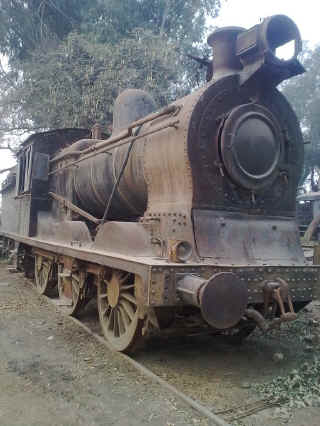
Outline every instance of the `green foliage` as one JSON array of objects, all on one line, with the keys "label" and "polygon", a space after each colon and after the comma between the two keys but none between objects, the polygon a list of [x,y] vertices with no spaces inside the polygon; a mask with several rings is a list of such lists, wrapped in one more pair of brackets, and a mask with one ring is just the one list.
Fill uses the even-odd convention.
[{"label": "green foliage", "polygon": [[0,21],[3,37],[0,41],[0,51],[8,55],[10,68],[9,73],[1,69],[0,131],[16,130],[20,131],[47,129],[61,127],[89,127],[96,121],[108,126],[111,122],[114,99],[122,89],[130,87],[146,89],[155,97],[159,107],[187,93],[204,80],[197,71],[197,65],[186,57],[186,52],[198,55],[207,51],[202,42],[206,31],[205,20],[208,15],[214,16],[220,8],[220,0],[96,0],[92,1],[86,0],[0,0]]},{"label": "green foliage", "polygon": [[98,0],[98,4],[89,10],[87,18],[83,21],[82,26],[86,33],[91,33],[95,41],[104,42],[116,42],[120,38],[129,36],[135,28],[143,28],[157,35],[165,34],[170,39],[185,43],[201,43],[206,30],[206,16],[216,16],[220,6],[220,0],[111,0]]},{"label": "green foliage", "polygon": [[[0,45],[0,52],[9,56],[10,59],[26,60],[34,50],[40,47],[46,48],[56,44],[67,36],[69,32],[78,27],[81,20],[81,14],[88,4],[88,0],[0,0],[0,26],[1,30]],[[91,2],[93,8],[95,1]]]},{"label": "green foliage", "polygon": [[[115,97],[126,87],[142,88],[153,93],[159,105],[166,103],[175,97],[176,89],[175,70],[178,65],[178,57],[174,48],[170,48],[167,41],[152,34],[144,32],[137,32],[130,38],[124,39],[115,46],[111,44],[93,44],[87,41],[85,37],[75,33],[70,34],[65,42],[60,45],[58,49],[53,49],[48,52],[37,51],[31,61],[24,67],[23,82],[20,87],[16,87],[12,92],[8,92],[7,105],[13,105],[20,98],[25,116],[39,127],[72,127],[91,127],[95,122],[108,123],[112,122],[112,108]],[[11,115],[15,113],[12,109]]]},{"label": "green foliage", "polygon": [[[310,175],[314,176],[315,172],[319,170],[320,166],[320,123],[319,119],[320,111],[320,45],[313,50],[305,50],[303,59],[302,61],[307,71],[302,75],[289,80],[284,87],[283,91],[293,107],[300,121],[305,140],[311,144],[305,145],[305,167],[302,182]],[[315,183],[311,182],[313,189],[317,189]]]},{"label": "green foliage", "polygon": [[316,356],[312,362],[305,362],[298,368],[292,370],[287,376],[280,376],[274,379],[270,382],[266,384],[260,384],[256,385],[256,390],[265,397],[275,399],[283,403],[287,403],[289,407],[294,407],[301,408],[311,406],[319,406],[320,402],[320,360]]}]

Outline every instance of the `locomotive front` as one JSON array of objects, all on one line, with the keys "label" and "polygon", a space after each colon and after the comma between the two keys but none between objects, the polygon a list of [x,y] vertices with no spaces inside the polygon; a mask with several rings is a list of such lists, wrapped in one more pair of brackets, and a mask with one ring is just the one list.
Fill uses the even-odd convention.
[{"label": "locomotive front", "polygon": [[[280,82],[305,71],[297,59],[302,44],[296,24],[286,16],[278,15],[266,19],[260,24],[248,30],[236,27],[218,29],[207,40],[213,48],[212,78],[203,89],[175,103],[179,123],[176,129],[149,138],[145,146],[145,175],[148,187],[148,203],[143,222],[149,223],[158,237],[166,242],[168,259],[183,264],[178,271],[168,267],[161,302],[167,304],[179,302],[199,307],[203,318],[216,330],[232,330],[242,324],[246,330],[249,323],[256,324],[265,331],[283,322],[296,319],[296,312],[311,300],[318,282],[317,268],[307,266],[301,249],[295,215],[296,192],[303,165],[303,140],[296,116],[286,99],[276,88]],[[291,59],[283,60],[276,56],[278,48],[290,42],[294,50]],[[174,279],[177,299],[167,283]],[[160,292],[151,290],[151,301]],[[162,282],[154,280],[159,288]]]}]

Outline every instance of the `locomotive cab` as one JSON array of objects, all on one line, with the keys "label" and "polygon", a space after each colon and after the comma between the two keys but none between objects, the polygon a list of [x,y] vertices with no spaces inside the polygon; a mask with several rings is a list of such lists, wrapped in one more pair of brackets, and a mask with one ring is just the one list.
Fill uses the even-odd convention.
[{"label": "locomotive cab", "polygon": [[39,212],[49,212],[51,205],[48,196],[50,176],[49,177],[50,157],[58,150],[64,148],[67,144],[71,144],[83,136],[88,135],[89,131],[82,129],[63,129],[31,135],[22,145],[17,154],[17,164],[12,171],[2,186],[1,191],[3,199],[3,221],[1,231],[7,233],[13,233],[32,237],[37,235],[38,231],[38,218]]}]

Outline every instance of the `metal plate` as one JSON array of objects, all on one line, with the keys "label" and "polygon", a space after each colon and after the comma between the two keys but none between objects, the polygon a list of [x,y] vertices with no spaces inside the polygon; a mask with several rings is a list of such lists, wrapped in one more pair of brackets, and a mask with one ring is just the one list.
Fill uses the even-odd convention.
[{"label": "metal plate", "polygon": [[294,219],[285,218],[283,219],[275,219],[238,213],[223,212],[207,210],[194,210],[193,213],[195,236],[199,255],[201,257],[214,259],[217,263],[233,265],[304,265],[305,262],[302,249],[300,245],[298,228]]}]

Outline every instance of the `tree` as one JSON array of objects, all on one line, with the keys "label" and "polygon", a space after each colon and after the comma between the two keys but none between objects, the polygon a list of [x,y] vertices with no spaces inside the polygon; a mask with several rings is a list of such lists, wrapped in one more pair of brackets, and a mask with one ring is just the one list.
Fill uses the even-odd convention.
[{"label": "tree", "polygon": [[319,118],[320,112],[320,45],[313,50],[305,49],[302,60],[307,72],[290,80],[283,86],[283,91],[292,105],[300,121],[305,141],[310,142],[306,147],[305,152],[305,164],[304,171],[301,183],[302,184],[308,176],[311,176],[311,185],[313,190],[318,189],[315,180],[317,175],[319,175],[320,165],[320,122]]},{"label": "tree", "polygon": [[123,37],[128,37],[135,28],[143,28],[151,32],[156,35],[165,35],[171,40],[176,40],[180,42],[202,43],[207,28],[206,21],[207,16],[216,17],[220,7],[220,0],[110,0],[100,0],[89,10],[88,15],[81,25],[82,30],[87,34],[91,34],[95,41],[113,43]]},{"label": "tree", "polygon": [[126,87],[142,88],[152,93],[160,106],[188,92],[200,82],[196,72],[197,65],[186,57],[186,52],[200,55],[204,51],[203,37],[206,31],[205,18],[209,15],[214,16],[219,9],[220,0],[93,0],[71,0],[67,2],[60,0],[1,0],[0,24],[8,17],[6,30],[9,35],[0,42],[0,50],[9,56],[9,70],[0,69],[0,129],[4,132],[24,132],[68,126],[90,127],[96,121],[109,125],[111,121],[113,102],[118,93]]},{"label": "tree", "polygon": [[51,47],[63,39],[72,31],[79,28],[85,10],[89,8],[95,7],[96,0],[79,0],[0,0],[0,52],[8,56],[10,60],[21,61],[27,60],[32,52],[36,50],[41,46],[43,48]]},{"label": "tree", "polygon": [[168,39],[190,44],[203,42],[203,37],[207,30],[206,21],[207,16],[216,17],[220,7],[220,0],[77,0],[0,0],[0,53],[7,55],[11,61],[23,61],[28,59],[31,53],[39,48],[50,48],[66,38],[70,32],[77,31],[91,37],[91,41],[116,44],[121,38],[129,37],[133,30],[137,28],[142,28],[151,32],[156,35],[165,35]]},{"label": "tree", "polygon": [[160,105],[165,104],[176,97],[177,84],[175,80],[179,57],[173,49],[169,48],[168,41],[147,32],[138,31],[130,38],[121,40],[117,45],[92,43],[88,42],[85,37],[72,32],[59,48],[44,52],[40,49],[24,67],[23,78],[12,90],[8,89],[2,98],[2,116],[8,115],[12,128],[23,130],[36,130],[44,128],[71,127],[90,127],[96,122],[111,124],[112,120],[112,108],[115,97],[126,87],[142,88],[152,93]]}]

